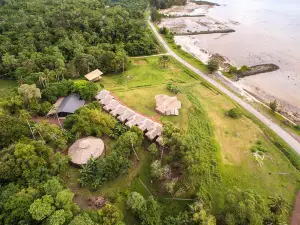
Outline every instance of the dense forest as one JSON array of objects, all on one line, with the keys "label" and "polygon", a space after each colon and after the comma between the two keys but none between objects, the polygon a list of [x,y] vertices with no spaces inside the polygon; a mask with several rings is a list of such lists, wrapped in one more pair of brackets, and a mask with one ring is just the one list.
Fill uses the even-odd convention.
[{"label": "dense forest", "polygon": [[[131,2],[126,8],[118,6],[114,7],[106,7],[103,1],[99,0],[79,1],[68,0],[64,1],[41,0],[29,1],[20,1],[1,1],[0,16],[0,73],[2,77],[18,79],[22,83],[36,83],[42,79],[53,81],[68,77],[77,77],[97,68],[104,72],[117,72],[123,70],[123,64],[128,65],[128,56],[146,55],[157,53],[158,46],[145,25],[143,10],[148,5],[143,1],[121,1],[121,5]],[[109,2],[109,5],[116,5],[116,2]],[[136,8],[140,10],[128,10],[128,8]]]}]

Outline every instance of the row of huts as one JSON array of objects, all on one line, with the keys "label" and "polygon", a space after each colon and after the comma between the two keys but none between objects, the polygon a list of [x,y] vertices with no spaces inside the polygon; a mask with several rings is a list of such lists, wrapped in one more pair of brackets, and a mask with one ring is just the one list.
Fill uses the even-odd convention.
[{"label": "row of huts", "polygon": [[127,126],[129,127],[136,126],[145,133],[146,137],[151,141],[155,141],[161,145],[162,145],[162,131],[163,129],[162,124],[159,123],[134,111],[117,100],[115,98],[110,92],[106,90],[101,90],[95,97],[100,103],[105,111],[109,113]]}]

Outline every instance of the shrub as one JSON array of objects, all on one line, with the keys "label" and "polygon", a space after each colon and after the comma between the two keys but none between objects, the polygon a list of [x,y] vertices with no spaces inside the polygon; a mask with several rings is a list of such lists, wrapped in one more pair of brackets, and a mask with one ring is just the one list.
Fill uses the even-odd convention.
[{"label": "shrub", "polygon": [[257,140],[256,143],[258,145],[262,145],[262,141],[261,140]]},{"label": "shrub", "polygon": [[229,72],[230,74],[234,74],[238,73],[238,69],[234,66],[230,65]]},{"label": "shrub", "polygon": [[149,151],[151,155],[155,157],[158,153],[158,149],[155,143],[152,143],[149,147]]},{"label": "shrub", "polygon": [[272,101],[269,103],[269,105],[270,109],[274,112],[276,112],[278,107],[278,104],[276,100]]},{"label": "shrub", "polygon": [[163,27],[159,29],[159,33],[165,35],[169,34],[169,30],[165,27]]},{"label": "shrub", "polygon": [[240,118],[242,116],[242,112],[237,108],[233,108],[231,109],[227,112],[227,114],[228,116],[235,119]]},{"label": "shrub", "polygon": [[264,146],[260,145],[255,145],[250,149],[254,154],[254,152],[261,153],[266,153],[268,151]]},{"label": "shrub", "polygon": [[110,137],[114,138],[115,139],[116,139],[123,134],[129,130],[129,128],[123,124],[118,122],[112,131],[112,134],[111,132]]},{"label": "shrub", "polygon": [[170,56],[164,55],[160,57],[158,61],[158,64],[163,68],[167,68],[169,63],[170,63],[171,59]]},{"label": "shrub", "polygon": [[300,131],[300,125],[296,125],[295,128],[295,129]]},{"label": "shrub", "polygon": [[180,91],[178,87],[178,86],[175,85],[171,83],[168,83],[166,88],[171,92],[175,94],[179,93]]},{"label": "shrub", "polygon": [[217,61],[211,59],[208,61],[207,68],[208,69],[210,73],[212,73],[218,70],[219,69],[219,65]]},{"label": "shrub", "polygon": [[249,70],[250,70],[248,66],[244,65],[238,70],[238,73],[243,73]]}]

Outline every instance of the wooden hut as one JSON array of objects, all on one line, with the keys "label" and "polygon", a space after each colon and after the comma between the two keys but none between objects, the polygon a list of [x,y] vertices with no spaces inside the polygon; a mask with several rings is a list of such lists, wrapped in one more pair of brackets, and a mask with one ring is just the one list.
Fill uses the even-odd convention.
[{"label": "wooden hut", "polygon": [[104,74],[98,69],[95,70],[85,75],[85,77],[88,81],[93,82],[94,82],[98,81],[102,79],[101,75]]}]

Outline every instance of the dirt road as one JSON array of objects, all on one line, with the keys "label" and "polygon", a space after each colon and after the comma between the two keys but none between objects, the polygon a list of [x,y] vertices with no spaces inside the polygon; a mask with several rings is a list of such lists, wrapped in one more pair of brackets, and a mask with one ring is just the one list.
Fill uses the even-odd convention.
[{"label": "dirt road", "polygon": [[299,143],[289,134],[277,125],[264,116],[259,112],[236,95],[203,73],[199,70],[188,63],[171,50],[167,44],[160,35],[153,24],[152,23],[149,17],[148,22],[149,24],[154,33],[160,42],[171,56],[172,56],[182,64],[187,67],[200,76],[208,82],[217,88],[236,102],[241,106],[247,110],[260,120],[267,126],[276,133],[300,155],[300,143]]}]

